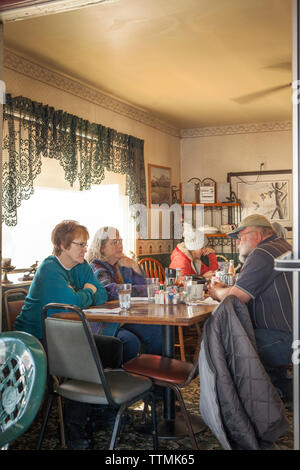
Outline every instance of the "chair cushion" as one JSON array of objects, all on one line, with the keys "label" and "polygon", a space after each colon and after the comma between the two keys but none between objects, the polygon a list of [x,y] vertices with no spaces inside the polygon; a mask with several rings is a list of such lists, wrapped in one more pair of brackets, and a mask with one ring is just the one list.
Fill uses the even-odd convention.
[{"label": "chair cushion", "polygon": [[180,385],[186,382],[194,366],[192,363],[185,362],[178,360],[156,355],[142,354],[124,364],[123,363],[123,368],[128,372],[135,374],[143,375],[152,379]]},{"label": "chair cushion", "polygon": [[[139,395],[151,390],[152,382],[148,379],[144,377],[135,376],[127,373],[123,370],[115,369],[113,370],[105,370],[105,375],[114,401],[117,405],[121,405],[132,400]],[[56,388],[57,393],[66,398],[87,403],[96,404],[108,404],[102,384],[99,384],[76,380],[68,380]]]}]

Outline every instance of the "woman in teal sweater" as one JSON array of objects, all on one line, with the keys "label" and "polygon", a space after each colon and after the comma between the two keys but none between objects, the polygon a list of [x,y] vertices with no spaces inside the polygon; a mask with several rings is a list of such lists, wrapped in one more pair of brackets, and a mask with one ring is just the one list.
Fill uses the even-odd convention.
[{"label": "woman in teal sweater", "polygon": [[[17,318],[15,324],[15,329],[24,331],[42,339],[42,329],[41,314],[43,306],[52,302],[75,305],[81,308],[86,308],[92,305],[99,305],[105,303],[107,299],[107,295],[106,291],[96,279],[91,268],[85,260],[68,269],[60,260],[60,256],[49,256],[41,264],[34,278],[24,305],[20,314]],[[50,316],[54,311],[48,311]],[[85,252],[84,247],[80,251]],[[75,244],[75,249],[79,250]]]},{"label": "woman in teal sweater", "polygon": [[[55,227],[52,233],[53,255],[46,258],[40,266],[31,285],[23,307],[15,322],[14,328],[32,334],[42,341],[42,323],[41,316],[43,307],[50,302],[75,305],[81,308],[86,308],[92,305],[97,305],[105,303],[107,299],[106,289],[100,284],[94,275],[92,269],[84,259],[86,252],[89,235],[86,228],[74,221],[63,221]],[[87,405],[65,399],[65,407],[66,435],[69,448],[78,449],[90,448],[90,439],[86,431],[86,427],[89,410]],[[123,345],[118,338],[107,336],[94,335],[95,342],[104,367],[118,368],[122,365]],[[55,312],[48,311],[49,316]]]}]

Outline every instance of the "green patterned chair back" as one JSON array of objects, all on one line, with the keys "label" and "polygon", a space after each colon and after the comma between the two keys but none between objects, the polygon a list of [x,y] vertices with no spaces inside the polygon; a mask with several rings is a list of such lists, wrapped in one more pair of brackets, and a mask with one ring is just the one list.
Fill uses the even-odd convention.
[{"label": "green patterned chair back", "polygon": [[0,405],[0,449],[7,449],[10,443],[16,439],[26,431],[33,421],[38,411],[44,395],[46,380],[46,374],[47,368],[46,357],[42,344],[33,336],[25,332],[10,331],[12,332],[0,333],[0,394],[1,398]]}]

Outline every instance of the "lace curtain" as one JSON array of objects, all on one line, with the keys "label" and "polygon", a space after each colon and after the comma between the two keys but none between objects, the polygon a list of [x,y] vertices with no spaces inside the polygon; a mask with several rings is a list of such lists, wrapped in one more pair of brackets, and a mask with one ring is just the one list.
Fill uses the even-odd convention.
[{"label": "lace curtain", "polygon": [[80,190],[87,190],[103,181],[106,170],[121,174],[126,174],[126,193],[129,197],[130,204],[140,203],[146,205],[146,189],[144,159],[144,141],[95,123],[91,123],[78,117],[20,96],[15,98],[8,94],[4,108],[3,143],[3,221],[9,226],[17,225],[17,209],[23,200],[27,199],[34,193],[34,180],[41,171],[43,157],[57,159],[65,171],[65,178],[72,187],[75,181],[79,182]]}]

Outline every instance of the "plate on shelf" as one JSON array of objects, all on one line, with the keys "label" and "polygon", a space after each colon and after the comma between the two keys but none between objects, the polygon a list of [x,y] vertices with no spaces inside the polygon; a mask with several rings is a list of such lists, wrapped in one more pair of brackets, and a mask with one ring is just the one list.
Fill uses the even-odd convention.
[{"label": "plate on shelf", "polygon": [[217,227],[209,226],[204,226],[204,233],[207,234],[214,234],[219,232],[219,229]]}]

